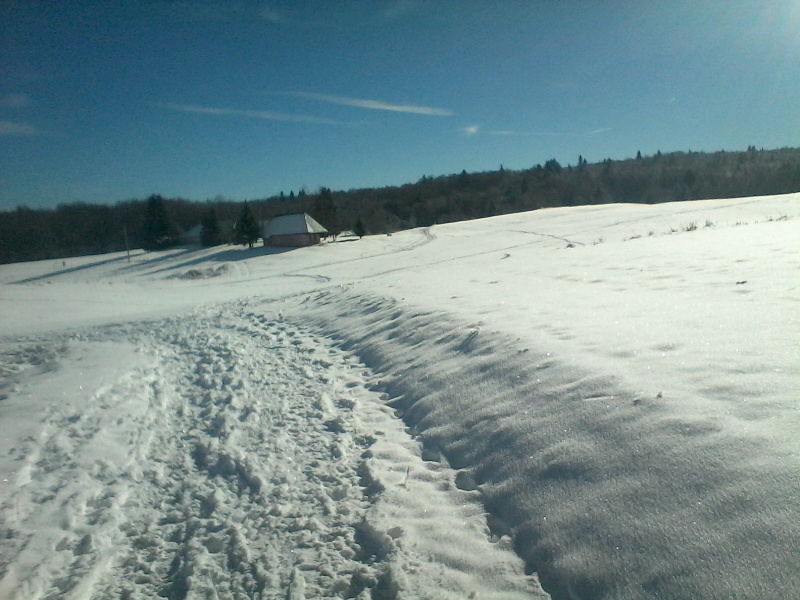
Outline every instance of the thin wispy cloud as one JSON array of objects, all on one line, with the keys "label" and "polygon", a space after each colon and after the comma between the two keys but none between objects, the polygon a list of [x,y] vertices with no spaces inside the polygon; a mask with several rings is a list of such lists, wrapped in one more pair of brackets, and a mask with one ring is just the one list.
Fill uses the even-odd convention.
[{"label": "thin wispy cloud", "polygon": [[184,20],[193,21],[223,21],[242,14],[244,7],[240,2],[223,3],[214,1],[198,1],[180,0],[174,2],[157,4],[153,7],[161,13]]},{"label": "thin wispy cloud", "polygon": [[169,110],[186,113],[217,116],[230,116],[284,122],[309,123],[335,125],[351,125],[348,122],[311,115],[286,113],[270,111],[238,109],[223,107],[213,107],[194,105],[189,105],[170,103],[166,103],[162,105]]},{"label": "thin wispy cloud", "polygon": [[379,15],[380,21],[385,23],[395,21],[406,17],[414,13],[420,8],[421,4],[418,0],[395,0],[380,11]]},{"label": "thin wispy cloud", "polygon": [[596,135],[608,132],[613,130],[613,128],[609,127],[605,127],[607,128],[601,128],[590,131],[590,135]]},{"label": "thin wispy cloud", "polygon": [[182,20],[206,22],[229,22],[233,20],[251,20],[258,17],[270,23],[284,23],[288,21],[285,14],[266,4],[259,6],[255,6],[250,2],[230,0],[178,0],[173,2],[154,5],[155,9],[162,13]]},{"label": "thin wispy cloud", "polygon": [[506,130],[482,130],[478,124],[461,128],[460,132],[468,136],[473,136],[481,134],[484,135],[512,135],[513,132]]},{"label": "thin wispy cloud", "polygon": [[435,107],[417,105],[395,104],[379,100],[347,97],[325,94],[301,92],[289,92],[288,94],[293,96],[335,104],[373,110],[379,110],[423,115],[434,116],[452,116],[453,112],[449,110]]},{"label": "thin wispy cloud", "polygon": [[0,120],[0,136],[32,137],[35,136],[44,135],[43,131],[29,124],[4,120]]},{"label": "thin wispy cloud", "polygon": [[260,16],[265,20],[271,23],[279,24],[287,22],[287,18],[285,14],[281,12],[276,10],[268,5],[264,5],[260,11]]},{"label": "thin wispy cloud", "polygon": [[525,131],[511,130],[494,130],[482,129],[479,125],[475,124],[458,129],[461,133],[467,136],[483,135],[500,136],[556,136],[563,135],[555,132]]},{"label": "thin wispy cloud", "polygon": [[19,109],[26,108],[31,105],[31,99],[27,94],[21,93],[9,93],[0,96],[0,107],[10,109]]}]

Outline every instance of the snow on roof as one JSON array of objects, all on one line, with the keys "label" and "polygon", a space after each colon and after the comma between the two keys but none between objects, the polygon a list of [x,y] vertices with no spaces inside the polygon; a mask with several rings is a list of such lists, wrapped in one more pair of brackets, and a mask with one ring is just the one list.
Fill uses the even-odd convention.
[{"label": "snow on roof", "polygon": [[268,222],[264,230],[263,235],[265,239],[277,235],[289,235],[305,233],[327,233],[327,230],[318,222],[306,213],[298,213],[279,216],[272,219]]}]

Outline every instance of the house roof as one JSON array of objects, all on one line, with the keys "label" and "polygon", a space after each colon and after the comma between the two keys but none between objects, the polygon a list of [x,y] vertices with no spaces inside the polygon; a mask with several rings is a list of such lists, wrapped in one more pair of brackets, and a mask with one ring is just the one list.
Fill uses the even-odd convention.
[{"label": "house roof", "polygon": [[268,222],[264,230],[263,235],[264,239],[278,235],[289,235],[309,233],[327,233],[326,229],[309,215],[305,213],[298,213],[275,217]]}]

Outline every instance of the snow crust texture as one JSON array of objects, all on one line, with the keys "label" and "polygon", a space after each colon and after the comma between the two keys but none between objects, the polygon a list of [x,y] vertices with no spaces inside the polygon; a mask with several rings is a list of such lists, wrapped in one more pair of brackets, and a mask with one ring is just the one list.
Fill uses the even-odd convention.
[{"label": "snow crust texture", "polygon": [[609,205],[544,210],[336,242],[295,250],[217,248],[113,255],[0,266],[0,599],[267,598],[272,599],[553,598],[557,600],[749,600],[800,598],[800,244],[800,193],[781,196],[644,205]]},{"label": "snow crust texture", "polygon": [[626,386],[623,379],[577,366],[569,360],[505,335],[482,330],[479,324],[460,323],[437,311],[426,311],[385,298],[356,295],[346,291],[320,294],[308,303],[303,319],[316,319],[322,332],[341,339],[373,369],[386,375],[379,384],[408,424],[418,433],[428,453],[441,453],[459,473],[466,487],[479,490],[495,535],[513,534],[514,546],[554,598],[733,598],[792,597],[798,590],[798,555],[800,535],[800,487],[791,429],[781,431],[777,424],[756,434],[743,428],[740,420],[715,409],[700,415],[677,411],[661,392],[643,393]]},{"label": "snow crust texture", "polygon": [[[544,597],[535,578],[526,576],[509,543],[490,544],[480,501],[454,487],[449,469],[421,461],[420,448],[368,384],[372,375],[358,360],[293,325],[245,309],[244,302],[191,316],[29,340],[5,350],[16,379],[8,382],[20,403],[34,402],[42,420],[41,429],[6,449],[13,464],[12,494],[3,496],[0,595],[5,598],[369,598],[422,597],[461,598],[480,593],[480,597],[515,598]],[[52,359],[52,372],[42,380],[25,379],[33,356],[68,358],[66,372]],[[485,545],[483,552],[466,552],[463,546]]]}]

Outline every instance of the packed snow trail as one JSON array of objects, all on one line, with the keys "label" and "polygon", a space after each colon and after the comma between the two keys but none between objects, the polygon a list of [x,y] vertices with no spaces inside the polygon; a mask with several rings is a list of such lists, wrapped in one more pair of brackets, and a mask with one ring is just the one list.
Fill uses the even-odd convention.
[{"label": "packed snow trail", "polygon": [[5,411],[33,410],[40,420],[39,429],[8,436],[3,476],[10,472],[0,497],[0,598],[70,598],[387,598],[546,597],[510,548],[509,538],[490,540],[478,492],[459,490],[447,464],[421,460],[419,445],[369,385],[372,375],[358,360],[309,333],[238,301],[163,321],[118,325],[5,344]]}]

